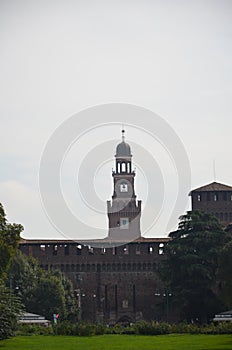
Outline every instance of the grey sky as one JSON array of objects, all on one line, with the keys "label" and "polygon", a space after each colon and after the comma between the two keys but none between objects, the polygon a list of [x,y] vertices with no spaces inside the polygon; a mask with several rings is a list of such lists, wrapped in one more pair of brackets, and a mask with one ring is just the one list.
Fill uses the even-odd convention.
[{"label": "grey sky", "polygon": [[[215,159],[217,180],[232,185],[231,163],[232,93],[232,2],[220,0],[145,1],[40,1],[0,0],[0,45],[1,148],[0,200],[6,209],[9,220],[22,223],[25,227],[25,236],[53,237],[57,234],[44,213],[40,202],[38,186],[38,173],[40,158],[47,141],[55,129],[65,120],[79,111],[97,104],[113,102],[125,102],[148,108],[163,117],[177,133],[184,144],[190,160],[192,169],[192,188],[213,181],[213,159]],[[111,179],[111,163],[101,174],[110,184],[103,191],[102,199],[110,199],[111,193],[110,183]],[[140,178],[141,187],[137,186],[138,197],[145,201],[146,191]],[[113,139],[120,139],[119,128],[109,131]],[[98,188],[96,192],[100,194],[101,179],[97,179]],[[128,130],[127,138],[133,140],[132,130]],[[156,235],[166,235],[161,226]],[[101,134],[103,142],[105,135]],[[113,148],[112,160],[115,152]]]}]

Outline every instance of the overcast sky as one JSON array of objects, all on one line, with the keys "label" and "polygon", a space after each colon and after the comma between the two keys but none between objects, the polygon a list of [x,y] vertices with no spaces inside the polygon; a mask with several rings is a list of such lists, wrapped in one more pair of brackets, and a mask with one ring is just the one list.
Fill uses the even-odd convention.
[{"label": "overcast sky", "polygon": [[[25,228],[24,237],[60,237],[43,210],[39,194],[38,177],[40,160],[45,146],[55,129],[74,114],[88,107],[113,102],[129,103],[146,108],[161,116],[175,131],[183,143],[190,161],[192,173],[192,182],[190,190],[214,180],[213,159],[216,164],[216,181],[232,185],[231,133],[232,127],[232,2],[228,0],[162,0],[118,1],[39,0],[0,0],[0,94],[1,98],[0,113],[1,118],[0,157],[1,164],[0,181],[0,201],[4,205],[9,221],[23,224]],[[120,126],[115,126],[106,134],[105,130],[99,131],[103,142],[112,138],[116,142],[112,150],[112,162],[98,172],[95,185],[96,191],[103,202],[112,196],[111,180],[111,170],[117,142],[120,138]],[[141,171],[136,186],[138,198],[146,202],[147,188]],[[168,235],[161,223],[153,232],[158,236]],[[127,139],[133,141],[136,137],[132,128],[127,130]],[[98,221],[107,226],[107,219],[96,218],[96,226]],[[175,202],[175,193],[170,191],[170,202]],[[101,191],[103,177],[107,183]],[[72,151],[76,157],[78,152],[77,146]],[[90,142],[86,136],[85,140],[84,148]],[[124,117],[120,116],[116,122],[122,122]],[[139,168],[140,158],[135,160]],[[70,192],[69,183],[64,184]],[[67,166],[67,172],[72,170]]]}]

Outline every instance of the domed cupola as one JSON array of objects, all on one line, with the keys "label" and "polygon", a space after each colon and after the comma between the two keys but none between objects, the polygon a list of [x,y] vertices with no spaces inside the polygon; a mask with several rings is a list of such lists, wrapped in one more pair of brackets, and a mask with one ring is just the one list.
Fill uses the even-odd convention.
[{"label": "domed cupola", "polygon": [[124,136],[125,130],[122,130],[122,142],[117,145],[116,149],[116,153],[115,157],[118,158],[123,158],[132,157],[131,150],[129,144],[125,142],[125,134]]}]

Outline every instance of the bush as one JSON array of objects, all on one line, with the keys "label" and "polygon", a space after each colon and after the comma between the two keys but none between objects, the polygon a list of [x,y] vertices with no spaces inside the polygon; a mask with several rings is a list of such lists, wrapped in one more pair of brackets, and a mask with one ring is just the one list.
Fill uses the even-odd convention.
[{"label": "bush", "polygon": [[64,321],[50,327],[44,327],[29,325],[20,325],[19,328],[18,334],[23,335],[39,334],[44,335],[48,334],[80,336],[88,336],[108,334],[121,334],[156,335],[163,335],[172,333],[181,334],[232,334],[232,323],[222,323],[200,326],[196,324],[189,324],[185,323],[175,324],[160,323],[153,321],[150,322],[146,321],[141,321],[131,326],[127,327],[120,325],[114,325],[113,327],[109,327],[104,324],[80,323],[71,323],[68,321]]},{"label": "bush", "polygon": [[145,321],[141,321],[136,324],[135,325],[136,332],[137,334],[146,335],[158,335],[167,334],[171,333],[171,325],[168,324],[163,322],[164,323],[160,323],[153,321],[149,322]]},{"label": "bush", "polygon": [[18,326],[17,335],[25,336],[32,335],[51,335],[53,334],[53,330],[52,326],[44,327],[45,326],[33,325],[19,324]]}]

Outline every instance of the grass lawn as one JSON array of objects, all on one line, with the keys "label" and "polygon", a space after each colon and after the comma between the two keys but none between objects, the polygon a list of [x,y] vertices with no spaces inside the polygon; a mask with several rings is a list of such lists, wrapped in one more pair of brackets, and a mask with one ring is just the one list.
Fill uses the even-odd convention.
[{"label": "grass lawn", "polygon": [[79,350],[117,350],[121,349],[130,350],[144,349],[149,350],[219,350],[232,350],[232,335],[171,335],[157,336],[116,335],[107,335],[88,337],[58,336],[21,336],[2,341],[0,341],[0,350]]}]

